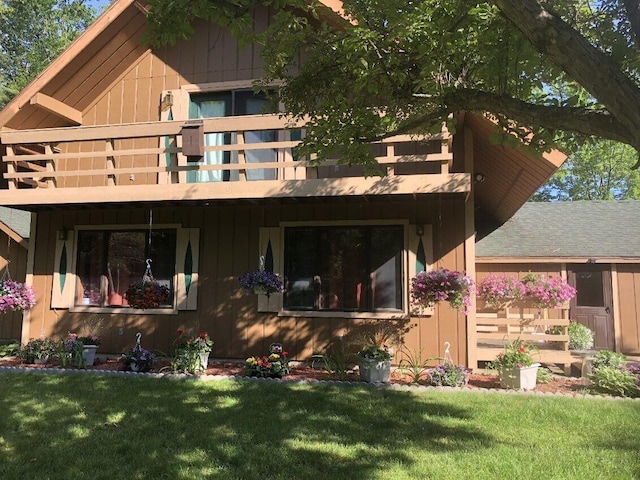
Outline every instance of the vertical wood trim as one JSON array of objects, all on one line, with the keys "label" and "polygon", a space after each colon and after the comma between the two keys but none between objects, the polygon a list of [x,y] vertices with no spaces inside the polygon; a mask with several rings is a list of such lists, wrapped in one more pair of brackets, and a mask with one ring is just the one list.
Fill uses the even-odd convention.
[{"label": "vertical wood trim", "polygon": [[[476,254],[475,243],[475,218],[474,214],[475,208],[473,191],[471,195],[466,196],[465,207],[465,243],[464,248],[465,260],[464,258],[466,272],[475,282],[476,272],[475,258]],[[477,369],[478,365],[477,360],[477,329],[476,308],[477,310],[475,295],[472,295],[471,301],[466,318],[467,340],[467,366],[472,369]],[[464,138],[464,168],[465,172],[470,173],[473,179],[474,158],[473,145],[473,133],[470,128],[464,128],[463,132]]]},{"label": "vertical wood trim", "polygon": [[200,228],[181,228],[177,230],[176,253],[176,302],[178,310],[197,310],[198,278],[199,248]]},{"label": "vertical wood trim", "polygon": [[[273,257],[273,263],[274,273],[279,274],[281,279],[283,278],[281,267],[284,265],[283,252],[282,231],[280,227],[261,227],[259,233],[259,256],[267,257],[267,253],[270,243]],[[258,312],[279,312],[283,307],[283,294],[277,293],[268,297],[264,295],[258,295]]]},{"label": "vertical wood trim", "polygon": [[[417,264],[418,258],[418,252],[421,241],[425,257],[425,271],[430,271],[433,267],[433,229],[432,225],[423,225],[423,235],[418,237],[416,225],[408,225],[406,230],[407,234],[406,243],[406,268],[408,273],[406,281],[406,286],[405,301],[408,310],[411,314],[412,309],[410,291],[411,280],[418,272]],[[421,315],[432,316],[434,313],[434,308],[423,308],[416,314]]]},{"label": "vertical wood trim", "polygon": [[617,264],[613,263],[611,265],[611,272],[612,306],[613,314],[614,336],[614,346],[616,352],[622,352],[622,335],[621,337],[622,328],[620,310],[620,299],[619,284]]},{"label": "vertical wood trim", "polygon": [[[183,89],[171,90],[173,97],[173,101],[172,112],[174,120],[189,120],[189,114],[190,96],[189,92]],[[186,156],[179,152],[176,156],[177,164],[181,166],[187,166],[187,160]],[[187,173],[185,170],[178,173],[178,183],[182,184],[186,183]],[[178,148],[182,148],[182,137],[178,136],[176,139],[176,144]]]},{"label": "vertical wood trim", "polygon": [[[28,249],[26,266],[25,283],[29,285],[33,286],[35,253],[36,242],[37,220],[38,214],[33,212],[31,216],[30,233],[30,239]],[[31,324],[31,310],[27,311],[24,311],[22,317],[22,323],[21,340],[22,344],[26,344],[29,341]]]}]

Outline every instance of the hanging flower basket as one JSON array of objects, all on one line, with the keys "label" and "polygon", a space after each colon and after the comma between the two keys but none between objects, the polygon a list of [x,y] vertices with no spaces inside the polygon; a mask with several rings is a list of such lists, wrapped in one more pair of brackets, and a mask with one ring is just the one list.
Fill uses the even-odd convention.
[{"label": "hanging flower basket", "polygon": [[272,272],[265,270],[255,270],[246,273],[239,278],[239,281],[243,289],[246,293],[270,296],[271,294],[283,292],[283,285],[278,275]]},{"label": "hanging flower basket", "polygon": [[158,308],[166,304],[169,297],[170,292],[169,288],[152,280],[153,281],[143,281],[132,284],[128,287],[125,296],[130,306],[137,309],[149,309]]},{"label": "hanging flower basket", "polygon": [[447,270],[449,269],[438,269],[427,272],[420,272],[411,279],[411,298],[414,305],[420,307],[431,307],[436,303],[442,301],[448,301],[453,308],[461,310],[466,314],[467,310],[471,303],[471,295],[473,292],[473,280],[462,272]]},{"label": "hanging flower basket", "polygon": [[31,286],[21,282],[17,282],[6,278],[0,281],[0,313],[5,313],[8,311],[28,311],[36,305],[35,294]]}]

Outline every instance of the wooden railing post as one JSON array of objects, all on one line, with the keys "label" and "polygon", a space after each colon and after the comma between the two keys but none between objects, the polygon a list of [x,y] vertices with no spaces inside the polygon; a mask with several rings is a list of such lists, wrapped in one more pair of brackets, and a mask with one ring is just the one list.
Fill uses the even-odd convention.
[{"label": "wooden railing post", "polygon": [[[113,155],[106,155],[106,168],[109,172],[109,170],[115,170],[115,159]],[[115,174],[107,174],[107,186],[116,186],[116,178]],[[113,139],[106,139],[106,143],[105,148],[107,152],[113,152],[114,150]]]},{"label": "wooden railing post", "polygon": [[[50,158],[45,161],[46,167],[47,172],[55,172],[55,164],[53,158]],[[57,185],[57,180],[53,177],[47,177],[46,183],[47,187],[51,188],[55,188]],[[44,148],[45,154],[49,155],[53,155],[53,150],[48,142]]]},{"label": "wooden railing post", "polygon": [[[16,170],[15,166],[15,162],[9,161],[7,164],[7,174],[14,174]],[[17,179],[13,178],[8,180],[8,189],[17,189]],[[7,145],[6,148],[7,155],[14,155],[14,150],[13,145]]]}]

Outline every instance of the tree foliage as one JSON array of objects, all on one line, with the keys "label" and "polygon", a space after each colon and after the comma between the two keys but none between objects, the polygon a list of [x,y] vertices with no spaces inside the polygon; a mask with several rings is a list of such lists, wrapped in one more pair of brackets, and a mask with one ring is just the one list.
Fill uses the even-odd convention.
[{"label": "tree foliage", "polygon": [[[478,0],[343,0],[344,18],[328,15],[325,9],[304,0],[194,0],[187,2],[151,0],[149,40],[165,44],[190,35],[194,18],[203,18],[229,27],[243,39],[262,43],[265,62],[265,82],[285,79],[281,94],[289,114],[310,118],[304,149],[319,151],[319,161],[338,149],[352,162],[366,163],[372,161],[363,143],[399,133],[434,131],[455,112],[465,110],[490,114],[534,148],[545,149],[594,137],[622,142],[640,151],[640,7],[637,0]],[[266,4],[277,12],[267,30],[253,37],[251,9]],[[563,87],[552,91],[551,85]]]},{"label": "tree foliage", "polygon": [[1,0],[0,5],[0,108],[37,75],[79,35],[94,20],[96,12],[85,0]]},{"label": "tree foliage", "polygon": [[629,199],[640,200],[640,170],[632,170],[636,157],[635,152],[630,146],[616,142],[604,140],[598,140],[594,142],[586,142],[573,153],[547,183],[533,197],[532,201],[563,201],[586,200],[625,200]]}]

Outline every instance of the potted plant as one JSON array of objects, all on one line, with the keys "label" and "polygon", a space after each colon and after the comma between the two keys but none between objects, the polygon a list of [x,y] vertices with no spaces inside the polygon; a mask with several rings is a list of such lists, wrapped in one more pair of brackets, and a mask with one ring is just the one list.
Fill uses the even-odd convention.
[{"label": "potted plant", "polygon": [[122,354],[120,360],[124,365],[126,367],[135,372],[145,372],[150,370],[155,360],[155,354],[144,348],[138,343],[127,352]]},{"label": "potted plant", "polygon": [[34,292],[31,286],[30,286],[25,283],[14,281],[8,278],[0,279],[0,313],[4,313],[8,311],[24,311],[29,310],[34,307],[36,302]]},{"label": "potted plant", "polygon": [[125,294],[126,300],[130,307],[143,310],[148,309],[158,308],[166,304],[170,294],[170,290],[167,286],[160,284],[154,280],[145,280],[131,284],[128,288]]},{"label": "potted plant", "polygon": [[48,338],[42,337],[37,339],[32,339],[23,346],[20,347],[18,351],[18,356],[22,361],[23,363],[30,364],[45,364],[48,362],[49,358],[55,351],[55,344]]},{"label": "potted plant", "polygon": [[369,383],[387,383],[390,381],[392,350],[386,343],[384,338],[374,338],[369,339],[367,344],[358,351],[357,356],[357,361],[359,368],[359,373],[362,380]]},{"label": "potted plant", "polygon": [[201,371],[206,371],[209,356],[212,349],[213,342],[207,332],[202,332],[197,336],[191,336],[182,330],[178,330],[174,342],[174,357],[172,361],[172,371],[178,372],[194,374]]},{"label": "potted plant", "polygon": [[538,368],[540,364],[534,362],[533,354],[538,350],[534,347],[518,338],[504,347],[504,351],[497,356],[495,360],[491,362],[489,366],[497,370],[500,378],[502,388],[509,388],[521,390],[530,390],[535,388]]},{"label": "potted plant", "polygon": [[96,352],[100,343],[98,336],[91,333],[89,333],[83,336],[77,336],[77,340],[82,344],[82,355],[86,366],[93,366],[95,359]]},{"label": "potted plant", "polygon": [[505,273],[500,275],[489,275],[478,282],[476,294],[478,298],[482,299],[486,307],[494,309],[501,309],[508,303],[522,299],[525,294],[525,287],[523,283],[514,276],[507,276]]},{"label": "potted plant", "polygon": [[466,315],[467,310],[471,303],[471,295],[473,292],[473,280],[462,272],[448,270],[448,269],[441,268],[427,272],[423,271],[419,273],[411,279],[411,298],[414,306],[421,307],[430,307],[441,301],[448,301],[453,308],[463,311]]},{"label": "potted plant", "polygon": [[240,285],[246,293],[270,296],[275,293],[279,293],[283,291],[283,285],[278,275],[267,270],[259,269],[260,270],[251,271],[246,273],[239,278]]},{"label": "potted plant", "polygon": [[281,378],[289,373],[289,366],[288,355],[281,343],[274,343],[269,346],[269,354],[259,357],[250,357],[245,360],[245,371],[247,376],[256,377]]},{"label": "potted plant", "polygon": [[433,386],[438,386],[461,387],[467,385],[469,378],[469,371],[462,365],[459,366],[449,361],[445,361],[428,370],[427,373],[427,382]]},{"label": "potted plant", "polygon": [[553,276],[536,275],[530,272],[522,279],[525,290],[524,297],[532,301],[534,306],[538,308],[555,308],[562,307],[577,294],[576,290],[561,277],[559,275]]}]

